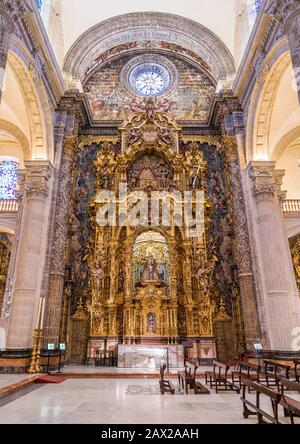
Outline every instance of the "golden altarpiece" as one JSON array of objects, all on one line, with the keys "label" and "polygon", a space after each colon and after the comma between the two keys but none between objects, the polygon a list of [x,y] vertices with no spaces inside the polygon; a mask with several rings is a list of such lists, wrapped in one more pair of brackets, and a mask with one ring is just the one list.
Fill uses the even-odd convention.
[{"label": "golden altarpiece", "polygon": [[[167,114],[148,111],[133,115],[120,129],[121,148],[118,153],[114,146],[117,140],[102,141],[100,149],[94,162],[95,179],[94,186],[94,196],[90,203],[88,212],[92,230],[92,245],[88,257],[88,287],[84,293],[86,300],[86,314],[89,325],[88,355],[92,357],[97,349],[116,350],[118,344],[177,344],[179,340],[189,342],[191,356],[213,359],[216,354],[213,326],[213,319],[217,307],[213,295],[212,275],[217,259],[213,249],[208,247],[213,244],[209,228],[211,221],[211,204],[208,199],[204,198],[204,231],[197,237],[190,237],[187,227],[175,223],[174,212],[171,211],[170,226],[163,226],[161,216],[153,226],[150,207],[148,225],[134,227],[125,222],[120,226],[98,226],[97,216],[100,205],[97,199],[99,192],[109,191],[118,196],[120,185],[126,184],[128,193],[142,191],[151,199],[151,192],[163,192],[166,199],[161,206],[175,203],[168,196],[175,191],[182,196],[188,191],[206,191],[206,175],[207,163],[197,144],[190,144],[184,152],[179,151],[180,129]],[[119,197],[116,204],[116,211],[124,204]],[[97,138],[90,137],[89,143],[96,142]]]}]

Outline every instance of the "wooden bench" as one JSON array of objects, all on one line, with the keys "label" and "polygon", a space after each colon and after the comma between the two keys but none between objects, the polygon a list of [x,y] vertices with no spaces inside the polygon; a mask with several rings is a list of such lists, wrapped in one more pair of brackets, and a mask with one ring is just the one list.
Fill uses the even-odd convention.
[{"label": "wooden bench", "polygon": [[161,393],[163,395],[166,393],[171,393],[173,396],[175,393],[175,389],[173,385],[169,380],[165,380],[166,365],[165,364],[160,367],[160,381],[159,381]]},{"label": "wooden bench", "polygon": [[300,417],[300,402],[294,399],[289,396],[287,396],[285,392],[288,390],[300,393],[300,385],[296,382],[291,381],[287,379],[281,378],[280,381],[281,391],[282,395],[280,403],[284,410],[285,417],[289,417],[291,421],[291,424],[294,424],[294,417]]},{"label": "wooden bench", "polygon": [[185,370],[183,371],[178,372],[178,375],[179,385],[181,385],[184,391],[184,388],[187,395],[188,393],[188,389],[189,387],[193,389],[195,388],[196,378],[196,372],[198,368],[198,367],[189,362],[185,361]]},{"label": "wooden bench", "polygon": [[[245,419],[248,419],[250,415],[256,415],[259,424],[268,424],[266,423],[280,424],[278,418],[278,408],[281,398],[281,394],[275,391],[270,388],[256,382],[252,381],[244,376],[242,376],[242,395],[241,399],[243,403],[243,415]],[[273,415],[261,409],[260,400],[261,394],[265,395],[270,399]],[[247,389],[254,390],[256,393],[256,402],[255,404],[246,398],[246,393]],[[269,421],[265,421],[266,418]],[[250,411],[249,406],[251,409]]]},{"label": "wooden bench", "polygon": [[[266,382],[268,387],[272,386],[276,386],[279,391],[279,382],[281,377],[285,377],[285,379],[289,379],[290,377],[290,372],[292,367],[292,363],[290,363],[274,360],[264,360],[265,370],[265,374]],[[273,370],[273,372],[270,372],[269,370],[270,366]]]},{"label": "wooden bench", "polygon": [[295,379],[299,384],[300,380],[300,360],[295,360],[293,361],[294,365]]},{"label": "wooden bench", "polygon": [[249,364],[245,362],[240,362],[238,365],[238,370],[235,370],[231,372],[232,380],[233,385],[239,384],[238,385],[241,390],[242,384],[242,376],[246,376],[249,380],[254,381],[259,383],[260,382],[260,378],[261,366],[252,364]]},{"label": "wooden bench", "polygon": [[213,361],[213,371],[205,372],[205,382],[207,386],[209,379],[209,383],[211,390],[214,386],[217,394],[220,389],[226,391],[230,390],[234,390],[238,393],[240,392],[240,388],[236,386],[233,382],[228,380],[228,374],[230,366],[217,361]]}]

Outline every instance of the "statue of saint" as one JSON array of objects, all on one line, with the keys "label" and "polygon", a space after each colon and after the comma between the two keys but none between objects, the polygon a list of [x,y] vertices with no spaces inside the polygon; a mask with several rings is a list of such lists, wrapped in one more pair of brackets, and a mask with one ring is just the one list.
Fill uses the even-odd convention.
[{"label": "statue of saint", "polygon": [[147,260],[143,271],[141,280],[142,282],[151,281],[161,281],[159,270],[156,261],[153,257],[154,256],[150,256]]},{"label": "statue of saint", "polygon": [[104,272],[102,268],[99,266],[95,266],[93,270],[93,284],[95,292],[99,293],[102,291],[103,287]]},{"label": "statue of saint", "polygon": [[156,178],[151,165],[150,158],[146,155],[143,160],[143,163],[141,171],[139,177],[139,185],[141,188],[151,186],[155,188],[157,187],[157,183]]}]

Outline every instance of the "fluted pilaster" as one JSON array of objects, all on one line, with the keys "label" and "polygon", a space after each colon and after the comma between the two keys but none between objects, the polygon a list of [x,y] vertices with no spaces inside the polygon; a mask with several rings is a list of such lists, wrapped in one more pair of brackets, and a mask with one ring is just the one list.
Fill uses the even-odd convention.
[{"label": "fluted pilaster", "polygon": [[22,216],[20,222],[19,241],[16,253],[16,261],[13,276],[11,312],[8,333],[7,348],[11,349],[30,348],[32,344],[32,337],[33,331],[37,326],[39,314],[39,309],[41,309],[41,288],[43,272],[45,261],[45,253],[46,239],[48,231],[50,182],[52,174],[52,165],[47,161],[27,161],[25,164],[26,170],[20,171],[20,196],[22,200]]},{"label": "fluted pilaster", "polygon": [[287,236],[284,229],[280,198],[281,198],[281,185],[284,171],[275,171],[275,162],[258,162],[251,162],[248,168],[248,172],[251,182],[251,186],[255,204],[254,212],[255,224],[254,228],[263,289],[263,298],[264,310],[266,317],[267,331],[271,348],[276,349],[292,349],[293,331],[299,323],[300,304]]}]

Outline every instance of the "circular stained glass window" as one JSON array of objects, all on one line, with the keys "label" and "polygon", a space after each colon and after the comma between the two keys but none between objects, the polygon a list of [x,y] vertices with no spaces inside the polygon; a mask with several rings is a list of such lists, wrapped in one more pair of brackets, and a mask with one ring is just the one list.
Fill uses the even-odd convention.
[{"label": "circular stained glass window", "polygon": [[129,74],[129,82],[133,89],[138,93],[144,96],[157,96],[161,95],[169,88],[170,82],[170,74],[167,69],[163,66],[157,63],[141,63],[133,68]]}]

